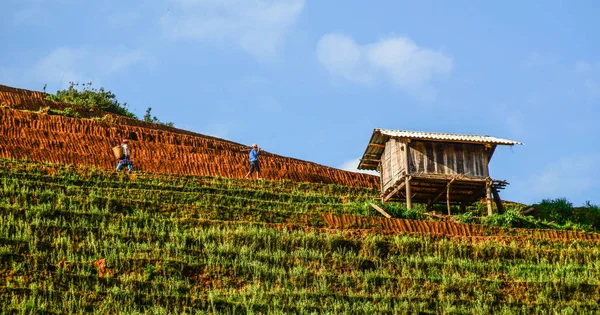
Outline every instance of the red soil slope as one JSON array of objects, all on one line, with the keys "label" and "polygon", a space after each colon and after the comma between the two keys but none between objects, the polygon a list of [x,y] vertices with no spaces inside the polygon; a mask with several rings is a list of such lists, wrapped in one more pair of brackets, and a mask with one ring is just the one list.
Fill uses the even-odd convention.
[{"label": "red soil slope", "polygon": [[[242,144],[178,129],[99,112],[93,112],[75,105],[45,100],[45,93],[13,88],[0,85],[0,129],[0,157],[69,164],[95,166],[105,168],[114,168],[117,162],[112,154],[111,147],[118,145],[123,138],[129,139],[135,169],[151,172],[232,177],[243,177],[248,171],[248,147]],[[296,181],[331,183],[343,185],[378,188],[378,177],[370,175],[348,172],[314,163],[263,152],[261,152],[261,177],[268,179],[284,179]],[[72,108],[80,113],[82,117],[105,117],[101,120],[84,119],[50,115],[44,112],[33,112],[45,107],[56,109]]]}]

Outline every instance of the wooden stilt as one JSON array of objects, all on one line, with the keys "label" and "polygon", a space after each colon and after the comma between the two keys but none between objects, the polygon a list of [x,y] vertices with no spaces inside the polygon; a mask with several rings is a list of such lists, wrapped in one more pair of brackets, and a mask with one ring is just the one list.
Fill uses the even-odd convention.
[{"label": "wooden stilt", "polygon": [[446,188],[447,209],[449,217],[451,214],[450,195],[450,183],[449,183]]},{"label": "wooden stilt", "polygon": [[486,197],[488,212],[488,216],[491,216],[493,213],[492,205],[491,186],[491,181],[487,181],[486,184]]},{"label": "wooden stilt", "polygon": [[492,188],[492,192],[494,201],[497,207],[497,211],[500,213],[504,211],[503,205],[499,195],[498,189]]},{"label": "wooden stilt", "polygon": [[447,185],[447,187],[441,191],[439,193],[434,199],[429,201],[426,208],[429,209],[431,209],[432,205],[441,197],[442,197],[444,193],[449,187],[456,179],[456,177],[455,177],[451,179]]},{"label": "wooden stilt", "polygon": [[406,201],[407,209],[412,209],[412,203],[410,181],[411,177],[410,176],[406,176],[405,182],[406,190]]},{"label": "wooden stilt", "polygon": [[[407,209],[412,209],[412,200],[410,183],[411,177],[412,176],[408,175],[405,177],[406,197],[406,201]],[[404,164],[406,172],[406,174],[410,174],[409,162],[409,151],[410,147],[409,146],[410,140],[407,140],[403,147],[404,149]]]}]

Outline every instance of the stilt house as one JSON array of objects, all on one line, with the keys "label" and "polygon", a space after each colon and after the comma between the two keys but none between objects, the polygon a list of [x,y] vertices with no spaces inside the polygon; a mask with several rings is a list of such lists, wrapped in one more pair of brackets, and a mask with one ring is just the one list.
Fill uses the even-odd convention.
[{"label": "stilt house", "polygon": [[411,208],[413,202],[426,203],[428,208],[437,203],[446,203],[450,215],[450,204],[457,204],[463,207],[483,198],[487,198],[488,214],[492,213],[492,195],[499,209],[502,207],[498,191],[504,188],[509,183],[501,180],[495,180],[490,177],[488,165],[497,145],[508,145],[523,144],[516,141],[485,136],[379,129],[375,129],[358,167],[362,170],[377,170],[380,174],[381,197],[383,202],[394,200],[406,201],[407,207]]}]

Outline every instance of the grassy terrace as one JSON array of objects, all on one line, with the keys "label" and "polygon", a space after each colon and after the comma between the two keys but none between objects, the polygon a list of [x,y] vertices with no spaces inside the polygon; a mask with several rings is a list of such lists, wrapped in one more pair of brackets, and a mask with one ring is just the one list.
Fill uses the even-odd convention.
[{"label": "grassy terrace", "polygon": [[154,314],[195,313],[367,313],[549,313],[579,314],[600,312],[600,248],[597,244],[579,241],[569,243],[526,240],[500,242],[449,239],[444,237],[405,235],[386,236],[362,231],[333,231],[326,228],[320,212],[375,215],[367,205],[378,193],[372,190],[339,186],[288,182],[238,180],[222,178],[143,174],[125,175],[103,170],[7,160],[0,160],[0,313],[149,313]]}]

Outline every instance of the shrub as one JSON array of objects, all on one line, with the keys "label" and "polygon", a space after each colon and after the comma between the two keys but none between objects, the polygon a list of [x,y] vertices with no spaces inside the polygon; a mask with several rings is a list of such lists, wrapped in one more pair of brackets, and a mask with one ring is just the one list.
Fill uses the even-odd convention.
[{"label": "shrub", "polygon": [[552,221],[558,224],[564,224],[567,220],[571,219],[573,212],[573,204],[565,198],[558,198],[553,200],[549,199],[545,199],[540,203],[538,205],[534,205],[535,209],[536,217],[547,220],[548,221]]},{"label": "shrub", "polygon": [[541,226],[543,224],[540,223],[534,218],[530,216],[525,216],[520,213],[519,209],[515,208],[511,208],[513,209],[508,209],[502,214],[495,213],[491,216],[486,217],[482,218],[482,224],[490,226],[494,226],[512,228],[536,228]]},{"label": "shrub", "polygon": [[475,223],[475,218],[474,213],[469,211],[455,216],[455,218],[458,222],[470,224]]},{"label": "shrub", "polygon": [[159,120],[156,116],[152,116],[151,113],[152,108],[150,107],[148,107],[145,114],[143,118],[143,121],[153,123],[164,125],[170,127],[174,127],[174,123],[172,122],[163,122]]},{"label": "shrub", "polygon": [[380,202],[374,202],[383,208],[393,217],[399,218],[418,220],[426,219],[424,218],[426,217],[422,214],[428,210],[423,205],[419,204],[413,204],[413,209],[407,209],[405,203],[394,202],[386,203],[384,207]]},{"label": "shrub", "polygon": [[572,209],[572,217],[569,219],[573,222],[582,225],[587,225],[592,227],[597,230],[600,230],[600,206],[596,205],[590,203],[592,202],[588,201],[581,207],[576,207]]},{"label": "shrub", "polygon": [[116,98],[115,94],[108,90],[108,91],[102,87],[98,89],[92,87],[92,83],[91,82],[83,84],[81,89],[79,89],[79,83],[74,82],[70,82],[70,86],[64,90],[59,90],[54,94],[48,94],[46,98],[50,100],[73,104],[80,105],[89,109],[108,112],[132,118],[137,118],[136,115],[129,111],[126,103],[120,103]]}]

